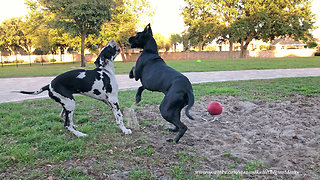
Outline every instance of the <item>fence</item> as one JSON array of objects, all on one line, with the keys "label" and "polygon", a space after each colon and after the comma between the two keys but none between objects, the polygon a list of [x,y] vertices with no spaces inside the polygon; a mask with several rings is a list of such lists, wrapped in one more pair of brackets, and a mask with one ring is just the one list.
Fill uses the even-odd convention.
[{"label": "fence", "polygon": [[[240,58],[240,51],[205,51],[201,52],[162,52],[158,54],[164,59],[167,60],[193,60],[202,59],[200,60],[209,59],[225,59]],[[317,50],[318,49],[289,49],[287,50],[263,50],[251,51],[247,51],[245,55],[246,58],[267,58],[288,57],[307,57],[314,56],[314,55]],[[138,58],[140,54],[136,53],[131,53],[133,54],[126,54],[127,61],[136,61]]]},{"label": "fence", "polygon": [[[160,52],[159,54],[163,59],[168,60],[193,60],[202,59],[200,60],[207,59],[223,59],[240,58],[240,51],[231,51],[233,52],[225,51],[204,51],[202,52]],[[23,63],[21,62],[28,63],[40,63],[49,62],[53,63],[66,62],[79,62],[81,58],[80,54],[62,54],[60,55],[29,55],[31,56],[26,55],[8,56],[1,56],[1,63]],[[246,58],[265,58],[288,57],[307,57],[314,56],[316,49],[290,49],[286,50],[269,50],[251,51],[247,51]],[[141,53],[125,53],[126,61],[136,61]],[[87,62],[94,62],[98,55],[90,54],[86,54],[85,58]],[[116,61],[122,61],[121,55],[117,55]]]},{"label": "fence", "polygon": [[76,55],[70,54],[63,54],[59,55],[26,55],[8,56],[1,56],[1,62],[4,63],[17,63],[15,62],[22,63],[34,63],[53,62],[71,62],[76,61],[75,56]]}]

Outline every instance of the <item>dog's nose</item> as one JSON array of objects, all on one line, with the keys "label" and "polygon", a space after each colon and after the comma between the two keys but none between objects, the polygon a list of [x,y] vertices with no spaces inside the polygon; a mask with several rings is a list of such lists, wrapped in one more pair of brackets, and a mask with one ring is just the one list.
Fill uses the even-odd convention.
[{"label": "dog's nose", "polygon": [[118,44],[113,40],[110,40],[109,42],[109,46],[110,44],[113,48],[114,47]]}]

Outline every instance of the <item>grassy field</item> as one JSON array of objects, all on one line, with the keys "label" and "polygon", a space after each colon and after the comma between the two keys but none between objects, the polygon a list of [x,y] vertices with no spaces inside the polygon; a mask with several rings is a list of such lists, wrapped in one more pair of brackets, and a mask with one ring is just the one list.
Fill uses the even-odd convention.
[{"label": "grassy field", "polygon": [[[280,58],[259,58],[237,59],[216,59],[204,60],[200,63],[198,63],[194,60],[168,61],[167,60],[167,64],[172,67],[181,72],[210,71],[238,70],[253,69],[263,69],[286,68],[299,68],[316,67],[320,67],[320,56],[316,57],[306,57],[302,58],[298,57]],[[55,76],[63,72],[71,70],[76,68],[80,68],[80,63],[66,63],[64,64],[47,64],[43,66],[40,64],[33,64],[31,67],[27,64],[17,67],[13,65],[7,66],[0,68],[0,78],[11,77],[43,76]],[[120,62],[115,62],[115,70],[117,74],[127,74],[131,69],[135,62],[128,62],[124,63]],[[88,64],[87,69],[92,69],[95,67],[94,64]]]},{"label": "grassy field", "polygon": [[[0,104],[0,178],[13,179],[46,179],[50,177],[62,179],[94,179],[113,172],[125,172],[130,179],[155,179],[153,172],[158,168],[165,166],[169,167],[168,175],[177,179],[209,179],[210,177],[203,175],[196,175],[194,171],[202,161],[205,161],[205,157],[196,156],[192,147],[182,150],[177,148],[176,152],[174,162],[169,161],[165,155],[159,154],[145,135],[141,132],[136,132],[129,136],[123,136],[121,132],[116,125],[112,113],[105,104],[83,96],[76,96],[76,103],[75,120],[79,130],[90,135],[85,138],[77,138],[65,130],[63,126],[63,121],[59,116],[61,107],[50,99],[26,101],[18,103],[10,103]],[[292,94],[299,94],[307,96],[320,95],[320,77],[308,78],[290,78],[267,80],[241,81],[229,82],[208,83],[193,85],[196,101],[205,96],[225,95],[230,96],[238,96],[242,99],[261,99],[269,101],[290,99]],[[158,93],[144,92],[142,101],[137,108],[142,108],[146,104],[159,104],[163,96]],[[119,92],[119,100],[122,107],[130,107],[134,101],[135,91],[131,90]],[[256,169],[263,165],[258,161],[244,163],[248,171]],[[142,119],[139,124],[144,128],[148,126],[148,121]],[[231,159],[237,159],[227,151],[224,156]],[[85,166],[94,167],[93,171],[88,172]],[[176,148],[170,144],[170,148]],[[77,163],[77,167],[72,166]]]}]

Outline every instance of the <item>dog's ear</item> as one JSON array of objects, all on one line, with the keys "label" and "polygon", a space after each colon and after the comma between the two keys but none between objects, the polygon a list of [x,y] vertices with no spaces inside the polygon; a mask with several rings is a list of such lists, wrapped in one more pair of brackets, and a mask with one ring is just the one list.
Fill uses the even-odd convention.
[{"label": "dog's ear", "polygon": [[106,64],[105,58],[103,56],[99,55],[94,63],[98,69],[98,67],[104,67]]},{"label": "dog's ear", "polygon": [[145,27],[144,32],[150,34],[152,37],[153,35],[150,23]]},{"label": "dog's ear", "polygon": [[94,63],[98,69],[98,67],[103,67],[107,64],[105,56],[104,52],[105,53],[106,53],[107,47],[103,47],[100,52],[95,62]]}]

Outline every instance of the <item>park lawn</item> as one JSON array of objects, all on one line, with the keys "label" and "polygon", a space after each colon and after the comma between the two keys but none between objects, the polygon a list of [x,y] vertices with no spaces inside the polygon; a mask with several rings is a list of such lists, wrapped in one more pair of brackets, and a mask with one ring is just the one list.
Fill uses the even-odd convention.
[{"label": "park lawn", "polygon": [[[61,107],[50,99],[36,100],[13,103],[0,104],[0,177],[3,176],[7,179],[46,179],[50,177],[65,179],[94,179],[96,175],[108,174],[118,170],[128,172],[129,179],[155,179],[153,168],[161,165],[168,160],[165,155],[155,153],[155,149],[142,132],[136,132],[129,136],[123,136],[116,124],[111,111],[105,104],[84,96],[76,96],[76,102],[75,121],[80,131],[90,135],[85,138],[77,138],[65,130],[63,126],[63,121],[59,116]],[[196,101],[203,97],[220,95],[240,97],[245,100],[260,99],[268,101],[281,100],[289,100],[292,94],[299,94],[307,96],[320,96],[320,77],[309,77],[305,78],[283,78],[279,79],[223,82],[193,84]],[[194,170],[201,161],[205,162],[205,158],[192,155],[195,150],[191,148],[177,151],[178,163],[169,163],[170,171],[166,173],[177,179],[211,179],[206,176],[195,175]],[[145,91],[142,96],[142,102],[135,108],[144,108],[145,104],[154,105],[160,103],[163,95],[159,93]],[[130,107],[134,100],[136,90],[119,91],[119,99],[121,107]],[[89,173],[82,166],[94,166],[94,171]],[[144,128],[149,125],[147,120],[140,120],[140,125]],[[79,168],[70,168],[73,163],[80,164]],[[128,163],[123,166],[123,162]],[[144,162],[139,164],[134,162]]]},{"label": "park lawn", "polygon": [[[248,58],[226,59],[213,59],[203,60],[199,63],[195,60],[166,61],[168,65],[172,67],[181,72],[190,72],[213,71],[238,70],[259,69],[266,69],[289,68],[309,68],[320,67],[320,59],[319,55],[314,57],[297,57],[275,58]],[[24,77],[47,76],[55,76],[64,72],[74,69],[80,68],[80,63],[78,62],[76,63],[52,64],[46,64],[43,66],[40,64],[34,64],[30,67],[28,64],[20,65],[17,67],[14,65],[7,65],[2,68],[0,66],[0,78],[13,77]],[[115,70],[117,74],[128,74],[135,62],[115,62]],[[91,63],[88,63],[86,69],[94,69],[95,65]]]}]

